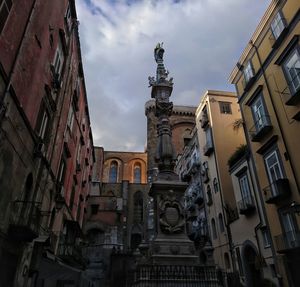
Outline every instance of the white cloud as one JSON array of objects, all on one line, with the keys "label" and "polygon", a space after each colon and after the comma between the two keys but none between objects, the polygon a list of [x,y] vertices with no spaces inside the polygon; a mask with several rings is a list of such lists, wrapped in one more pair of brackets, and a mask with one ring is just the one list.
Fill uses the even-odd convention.
[{"label": "white cloud", "polygon": [[77,10],[80,26],[80,35],[91,118],[95,145],[103,146],[107,150],[121,150],[142,151],[146,140],[146,119],[144,113],[144,103],[151,98],[147,80],[149,75],[154,75],[156,67],[153,56],[153,50],[157,42],[164,42],[165,52],[165,65],[174,79],[174,88],[172,98],[174,104],[197,105],[200,101],[201,95],[208,89],[216,89],[235,90],[227,82],[228,76],[255,29],[270,0],[256,0],[252,1],[242,0],[184,0],[180,1],[168,0],[76,0]]}]

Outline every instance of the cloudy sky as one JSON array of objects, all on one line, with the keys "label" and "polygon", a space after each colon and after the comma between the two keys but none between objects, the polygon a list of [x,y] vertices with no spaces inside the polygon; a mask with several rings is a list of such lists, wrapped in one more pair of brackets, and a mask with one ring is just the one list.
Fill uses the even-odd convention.
[{"label": "cloudy sky", "polygon": [[154,48],[158,42],[163,42],[165,50],[164,60],[166,68],[170,71],[170,76],[174,78],[174,87],[171,99],[174,104],[193,106],[197,106],[203,93],[208,89],[234,91],[234,87],[228,83],[228,77],[255,29],[271,0],[116,0],[76,0],[77,12],[80,25],[80,34],[85,75],[94,141],[95,145],[102,146],[107,150],[132,151],[143,151],[146,140],[146,118],[144,112],[144,103],[149,100],[151,91],[148,87],[148,76],[154,76],[156,69],[153,53]]}]

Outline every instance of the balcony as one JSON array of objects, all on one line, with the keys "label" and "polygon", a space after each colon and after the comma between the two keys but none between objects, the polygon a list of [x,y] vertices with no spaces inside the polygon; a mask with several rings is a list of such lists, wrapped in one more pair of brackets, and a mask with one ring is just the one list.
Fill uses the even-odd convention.
[{"label": "balcony", "polygon": [[300,87],[298,83],[299,80],[297,79],[300,79],[300,73],[299,71],[288,85],[281,93],[281,94],[286,105],[293,106],[297,105],[300,101]]},{"label": "balcony", "polygon": [[248,196],[244,196],[243,199],[238,202],[239,213],[242,215],[248,215],[252,213],[255,209],[254,201],[252,196],[250,195],[246,195]]},{"label": "balcony", "polygon": [[209,122],[207,113],[208,112],[204,111],[203,110],[202,115],[200,120],[201,124],[201,128],[205,128]]},{"label": "balcony", "polygon": [[189,175],[196,174],[200,167],[201,166],[200,161],[199,159],[192,159],[190,163],[188,163],[186,167],[187,171],[186,170],[187,175]]},{"label": "balcony", "polygon": [[203,152],[205,156],[209,156],[213,151],[214,150],[213,143],[211,142],[207,142],[205,146],[203,148]]},{"label": "balcony", "polygon": [[296,230],[292,230],[292,231],[287,232],[274,237],[277,250],[278,253],[285,253],[293,251],[300,248],[300,231]]},{"label": "balcony", "polygon": [[282,178],[275,180],[272,184],[265,188],[263,190],[265,197],[265,202],[271,204],[275,204],[279,203],[283,200],[288,198],[289,197],[291,192],[288,179],[286,178]]},{"label": "balcony", "polygon": [[269,115],[263,115],[259,120],[255,122],[254,126],[249,130],[249,132],[251,139],[252,142],[258,142],[267,134],[271,131],[273,127],[272,127]]},{"label": "balcony", "polygon": [[41,212],[39,207],[39,203],[30,201],[16,201],[12,203],[12,208],[11,210],[13,214],[11,222],[9,226],[8,233],[9,238],[16,241],[30,242],[34,239],[38,237],[40,228],[41,216]]},{"label": "balcony", "polygon": [[74,265],[77,265],[84,266],[86,263],[82,255],[82,252],[81,247],[75,244],[62,243],[64,244],[58,244],[57,255],[58,256],[63,260]]}]

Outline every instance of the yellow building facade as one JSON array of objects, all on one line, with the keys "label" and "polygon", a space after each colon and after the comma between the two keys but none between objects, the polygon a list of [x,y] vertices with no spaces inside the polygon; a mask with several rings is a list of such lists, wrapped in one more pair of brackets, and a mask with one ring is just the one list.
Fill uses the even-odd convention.
[{"label": "yellow building facade", "polygon": [[298,143],[300,136],[300,44],[299,38],[300,30],[300,2],[295,0],[279,1],[273,0],[267,10],[230,76],[230,82],[235,84],[238,96],[244,123],[247,142],[255,165],[255,175],[269,224],[272,242],[272,248],[275,254],[276,277],[280,279],[283,286],[298,286],[300,279],[299,269],[300,261],[300,235],[299,231],[300,217],[300,198],[299,194],[300,176],[300,154],[298,150]]},{"label": "yellow building facade", "polygon": [[203,96],[201,102],[196,111],[196,123],[200,150],[201,166],[201,173],[207,209],[207,220],[210,231],[210,236],[212,244],[214,261],[224,271],[231,272],[236,269],[233,265],[236,263],[233,257],[233,249],[229,225],[233,221],[238,217],[236,205],[231,178],[228,169],[227,162],[231,154],[235,151],[237,147],[245,142],[243,130],[234,128],[236,120],[240,119],[239,107],[237,101],[237,97],[235,93],[209,90]]}]

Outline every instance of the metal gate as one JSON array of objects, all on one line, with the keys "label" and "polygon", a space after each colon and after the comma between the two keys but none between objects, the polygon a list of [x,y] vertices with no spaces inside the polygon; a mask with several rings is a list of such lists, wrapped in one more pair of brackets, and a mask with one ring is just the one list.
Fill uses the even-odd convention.
[{"label": "metal gate", "polygon": [[171,265],[141,265],[143,266],[138,266],[136,270],[132,272],[128,278],[127,287],[198,287],[202,286],[209,287],[218,287],[223,286],[223,276],[218,274],[214,266],[193,266]]}]

